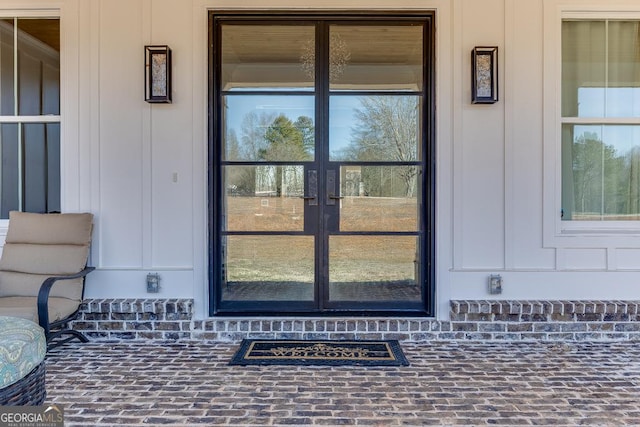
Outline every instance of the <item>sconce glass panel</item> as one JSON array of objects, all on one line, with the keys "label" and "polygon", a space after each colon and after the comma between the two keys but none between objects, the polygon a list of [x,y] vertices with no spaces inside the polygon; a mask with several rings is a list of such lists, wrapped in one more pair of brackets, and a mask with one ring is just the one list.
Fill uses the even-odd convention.
[{"label": "sconce glass panel", "polygon": [[166,45],[159,45],[157,46],[145,46],[145,101],[152,103],[171,103],[171,49]]}]

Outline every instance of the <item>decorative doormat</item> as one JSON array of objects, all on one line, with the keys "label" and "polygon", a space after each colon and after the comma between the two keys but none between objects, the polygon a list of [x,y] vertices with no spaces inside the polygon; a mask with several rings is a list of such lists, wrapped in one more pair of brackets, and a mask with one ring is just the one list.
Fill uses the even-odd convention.
[{"label": "decorative doormat", "polygon": [[308,340],[262,340],[244,339],[229,365],[326,365],[335,366],[348,365],[371,366],[408,366],[409,364],[397,340],[376,341]]}]

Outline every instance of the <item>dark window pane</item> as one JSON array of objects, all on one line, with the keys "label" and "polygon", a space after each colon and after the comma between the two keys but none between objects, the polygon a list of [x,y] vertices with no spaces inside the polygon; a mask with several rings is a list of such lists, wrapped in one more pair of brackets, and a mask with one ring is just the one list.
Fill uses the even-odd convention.
[{"label": "dark window pane", "polygon": [[19,42],[21,37],[24,42],[28,42],[38,46],[42,51],[55,56],[54,52],[60,52],[60,28],[59,19],[55,18],[18,18]]},{"label": "dark window pane", "polygon": [[41,212],[60,211],[60,128],[59,124],[30,123],[21,125],[15,124],[2,124],[0,128],[2,138],[0,147],[2,159],[1,212],[1,218],[6,219],[10,210],[23,210],[29,212]]},{"label": "dark window pane", "polygon": [[59,114],[60,110],[59,80],[60,64],[59,35],[59,19],[18,19],[18,49],[19,115]]},{"label": "dark window pane", "polygon": [[[10,18],[0,20],[0,115],[10,116],[19,115],[35,116],[60,114],[60,27],[58,18]],[[2,163],[0,190],[0,217],[6,219],[10,210],[34,212],[60,211],[60,123],[5,123],[0,125],[0,155]],[[17,51],[13,48],[17,41]]]},{"label": "dark window pane", "polygon": [[8,219],[10,210],[20,210],[19,195],[19,132],[19,125],[14,123],[6,123],[0,125],[0,154],[2,163],[1,178],[2,180],[0,188],[1,193],[0,198],[1,207],[0,219]]},{"label": "dark window pane", "polygon": [[61,211],[61,187],[60,144],[60,123],[47,123],[46,126],[47,165],[47,191],[46,196],[48,212],[57,212]]},{"label": "dark window pane", "polygon": [[24,153],[24,210],[28,212],[46,212],[47,166],[47,154],[45,125],[40,123],[34,124],[24,124],[23,129]]},{"label": "dark window pane", "polygon": [[15,115],[14,71],[14,23],[13,19],[0,20],[0,89],[1,93],[0,100],[0,115]]}]

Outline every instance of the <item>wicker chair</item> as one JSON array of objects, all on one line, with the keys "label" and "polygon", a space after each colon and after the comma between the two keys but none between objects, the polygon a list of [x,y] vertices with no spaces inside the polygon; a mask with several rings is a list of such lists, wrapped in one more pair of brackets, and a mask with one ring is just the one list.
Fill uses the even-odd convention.
[{"label": "wicker chair", "polygon": [[86,342],[87,338],[79,332],[69,328],[68,323],[76,318],[83,297],[85,276],[95,268],[86,267],[91,239],[93,214],[86,213],[39,214],[11,211],[10,215],[9,228],[0,260],[0,315],[26,318],[38,323],[44,330],[49,349],[74,339]]}]

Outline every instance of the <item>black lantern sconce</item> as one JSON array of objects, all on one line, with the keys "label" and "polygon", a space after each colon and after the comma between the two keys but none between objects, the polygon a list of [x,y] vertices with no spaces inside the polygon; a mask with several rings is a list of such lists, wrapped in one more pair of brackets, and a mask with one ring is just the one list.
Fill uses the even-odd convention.
[{"label": "black lantern sconce", "polygon": [[149,45],[145,47],[145,101],[151,103],[171,103],[171,49],[166,45]]},{"label": "black lantern sconce", "polygon": [[498,101],[498,47],[475,47],[472,51],[471,57],[472,63],[472,104],[492,104]]}]

